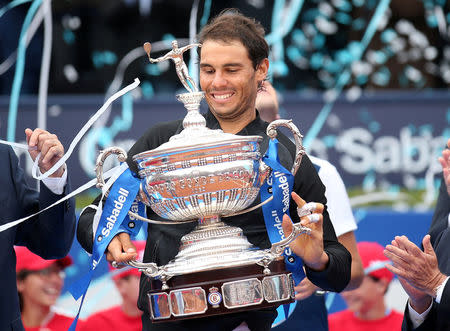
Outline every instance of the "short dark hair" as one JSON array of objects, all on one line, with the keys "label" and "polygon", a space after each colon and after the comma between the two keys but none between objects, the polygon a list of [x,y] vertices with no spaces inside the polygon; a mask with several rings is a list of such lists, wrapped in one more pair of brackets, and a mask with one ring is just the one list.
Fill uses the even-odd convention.
[{"label": "short dark hair", "polygon": [[[269,47],[265,39],[265,31],[261,24],[253,18],[248,17],[244,15],[236,8],[230,8],[224,10],[210,21],[200,32],[197,39],[200,44],[208,40],[216,40],[226,42],[237,40],[241,42],[247,50],[249,57],[255,68],[266,58],[268,58],[269,51]],[[199,54],[201,54],[201,48],[198,48]]]}]

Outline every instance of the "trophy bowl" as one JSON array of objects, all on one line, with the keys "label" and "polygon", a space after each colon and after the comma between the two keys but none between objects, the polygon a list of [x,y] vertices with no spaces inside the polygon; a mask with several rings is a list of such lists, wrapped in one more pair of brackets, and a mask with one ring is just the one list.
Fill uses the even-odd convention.
[{"label": "trophy bowl", "polygon": [[133,158],[139,168],[139,176],[143,179],[141,183],[140,197],[143,202],[154,210],[161,217],[175,222],[196,219],[227,215],[246,208],[255,200],[262,184],[266,178],[270,169],[262,163],[258,142],[263,139],[258,136],[238,137],[228,137],[224,140],[213,142],[205,142],[194,145],[170,148],[157,149],[137,154]]}]

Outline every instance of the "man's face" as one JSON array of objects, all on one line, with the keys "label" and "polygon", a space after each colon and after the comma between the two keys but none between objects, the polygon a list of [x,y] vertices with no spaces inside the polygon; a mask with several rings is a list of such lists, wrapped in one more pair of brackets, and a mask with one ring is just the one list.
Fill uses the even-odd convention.
[{"label": "man's face", "polygon": [[226,43],[221,41],[207,40],[202,45],[201,49],[200,68],[200,84],[201,88],[205,93],[205,97],[210,109],[218,119],[232,120],[241,118],[244,113],[251,112],[255,112],[255,101],[259,82],[265,78],[268,68],[268,61],[265,60],[255,69],[246,49],[242,43],[238,41],[234,41]]},{"label": "man's face", "polygon": [[356,289],[349,291],[345,291],[341,293],[341,295],[346,303],[349,310],[357,314],[366,314],[370,312],[376,305],[384,300],[384,296],[387,286],[386,281],[382,279],[375,280],[369,276],[365,276],[361,285]]}]

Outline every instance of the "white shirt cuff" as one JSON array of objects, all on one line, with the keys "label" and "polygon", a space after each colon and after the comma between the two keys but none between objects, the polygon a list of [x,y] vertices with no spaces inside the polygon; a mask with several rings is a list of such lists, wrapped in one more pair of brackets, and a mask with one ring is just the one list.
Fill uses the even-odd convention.
[{"label": "white shirt cuff", "polygon": [[443,293],[444,287],[445,287],[448,280],[449,280],[450,276],[444,280],[444,281],[437,289],[435,301],[438,303],[440,303]]},{"label": "white shirt cuff", "polygon": [[[48,177],[42,180],[46,187],[55,194],[59,195],[63,193],[64,192],[64,188],[67,182],[67,167],[64,163],[64,171],[62,176],[60,177]],[[40,171],[38,168],[39,175],[41,175]]]},{"label": "white shirt cuff", "polygon": [[417,313],[411,306],[409,301],[408,299],[408,304],[409,316],[410,318],[414,329],[421,325],[430,311],[433,304],[433,301],[431,301],[431,303],[429,307],[421,314]]}]

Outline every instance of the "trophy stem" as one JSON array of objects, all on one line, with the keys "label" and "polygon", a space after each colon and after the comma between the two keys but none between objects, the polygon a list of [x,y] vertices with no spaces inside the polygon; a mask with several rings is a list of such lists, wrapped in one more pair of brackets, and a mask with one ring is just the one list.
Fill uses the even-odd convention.
[{"label": "trophy stem", "polygon": [[198,225],[197,230],[198,230],[211,227],[217,227],[220,223],[224,224],[221,221],[221,220],[220,216],[212,216],[210,217],[200,218],[198,221]]},{"label": "trophy stem", "polygon": [[241,228],[224,224],[221,220],[220,216],[212,216],[199,219],[197,227],[191,232],[183,236],[181,240],[179,252],[175,258],[170,262],[166,266],[167,271],[174,275],[214,269],[218,268],[239,266],[253,264],[261,260],[265,252],[259,250],[255,250],[253,246],[246,238]]},{"label": "trophy stem", "polygon": [[183,121],[183,128],[188,130],[198,128],[206,128],[206,121],[204,117],[200,114],[199,110],[201,101],[204,97],[204,92],[195,92],[193,93],[185,93],[177,95],[177,99],[182,102],[187,111],[187,113]]}]

